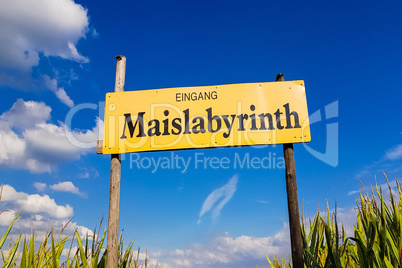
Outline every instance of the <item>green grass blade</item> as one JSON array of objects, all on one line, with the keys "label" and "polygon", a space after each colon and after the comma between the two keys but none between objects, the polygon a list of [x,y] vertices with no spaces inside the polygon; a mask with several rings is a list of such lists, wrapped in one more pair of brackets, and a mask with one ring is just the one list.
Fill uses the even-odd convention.
[{"label": "green grass blade", "polygon": [[3,236],[0,240],[0,250],[8,236],[9,232],[10,232],[12,227],[14,223],[17,219],[21,213],[21,211],[13,220],[9,226],[7,230]]},{"label": "green grass blade", "polygon": [[15,254],[18,248],[20,239],[22,235],[22,232],[21,232],[14,244],[10,251],[8,256],[3,265],[3,268],[7,268],[12,266],[14,259]]},{"label": "green grass blade", "polygon": [[133,245],[133,244],[132,242],[126,251],[122,260],[121,261],[119,266],[117,267],[121,268],[126,267],[127,261]]},{"label": "green grass blade", "polygon": [[27,249],[26,238],[25,236],[22,250],[22,255],[20,264],[20,268],[25,268],[27,267],[26,263],[27,261]]},{"label": "green grass blade", "polygon": [[52,259],[53,267],[57,268],[58,266],[59,268],[58,262],[56,256],[56,252],[54,240],[54,234],[52,229],[51,233],[51,237],[52,247],[51,251],[52,255]]},{"label": "green grass blade", "polygon": [[34,263],[35,249],[34,250],[35,244],[35,232],[33,229],[32,233],[29,246],[28,261],[28,266],[30,267],[34,267]]},{"label": "green grass blade", "polygon": [[87,257],[86,257],[84,249],[82,245],[82,241],[79,235],[78,231],[76,231],[76,237],[78,245],[78,248],[80,253],[82,264],[84,268],[88,268]]}]

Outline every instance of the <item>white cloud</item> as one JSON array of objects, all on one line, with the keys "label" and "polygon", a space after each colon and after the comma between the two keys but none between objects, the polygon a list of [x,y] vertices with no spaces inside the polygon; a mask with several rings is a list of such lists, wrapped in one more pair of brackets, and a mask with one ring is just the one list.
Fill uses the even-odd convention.
[{"label": "white cloud", "polygon": [[70,181],[66,181],[64,182],[60,182],[57,184],[56,184],[49,186],[51,190],[62,192],[68,192],[79,195],[83,195],[80,191],[78,187],[77,187]]},{"label": "white cloud", "polygon": [[81,63],[87,63],[89,59],[81,55],[77,50],[76,45],[81,38],[85,38],[88,29],[89,21],[86,9],[80,5],[71,0],[14,0],[12,1],[0,1],[0,24],[3,28],[0,32],[0,85],[5,85],[14,88],[29,90],[37,88],[47,88],[53,91],[62,102],[68,105],[72,102],[63,89],[57,89],[57,81],[55,80],[49,84],[49,77],[45,74],[39,74],[38,78],[32,78],[32,68],[40,64],[40,54],[46,57],[58,57],[62,59],[75,61]]},{"label": "white cloud", "polygon": [[[15,223],[12,230],[14,233],[18,233],[21,231],[29,235],[34,228],[36,237],[36,241],[42,241],[47,231],[51,230],[53,227],[55,235],[58,235],[61,230],[65,225],[68,221],[68,219],[57,219],[51,218],[37,214],[21,214]],[[63,231],[62,237],[67,236],[72,237],[76,228],[82,238],[88,235],[90,241],[93,236],[93,231],[86,227],[78,225],[76,222],[70,222]],[[2,213],[0,219],[0,226],[8,227],[11,222],[16,216],[18,212],[15,210],[9,210]]]},{"label": "white cloud", "polygon": [[339,228],[341,228],[342,224],[345,229],[347,237],[352,236],[353,236],[354,232],[354,225],[356,225],[357,219],[357,214],[358,210],[355,208],[349,208],[347,209],[338,209],[337,218]]},{"label": "white cloud", "polygon": [[0,226],[5,226],[9,225],[16,216],[18,214],[13,210],[6,210],[1,213],[0,222]]},{"label": "white cloud", "polygon": [[394,160],[402,158],[402,144],[400,144],[398,145],[392,149],[388,150],[386,153],[386,157],[391,160]]},{"label": "white cloud", "polygon": [[[77,228],[77,230],[81,238],[86,237],[88,234],[90,240],[92,239],[94,235],[92,230],[84,226],[80,226],[75,222],[70,222],[64,230],[63,229],[63,234],[71,237]],[[69,220],[64,220],[61,224],[60,226],[65,226],[68,221]]]},{"label": "white cloud", "polygon": [[[15,223],[13,229],[17,233],[21,230],[29,235],[34,228],[37,236],[36,239],[41,240],[45,234],[47,230],[54,227],[56,235],[64,227],[73,214],[73,208],[67,204],[65,205],[59,205],[47,195],[28,194],[23,192],[19,192],[9,185],[3,185],[2,206],[7,207],[8,210],[2,213],[0,219],[0,226],[4,226],[7,227],[20,211],[21,214]],[[70,222],[63,232],[63,235],[72,236],[76,228],[83,238],[87,234],[93,237],[93,232],[88,228],[84,226],[81,226],[74,222]]]},{"label": "white cloud", "polygon": [[3,66],[21,69],[29,69],[33,66],[38,65],[39,59],[38,53],[40,52],[47,56],[56,56],[67,59],[83,62],[89,61],[77,52],[75,45],[81,37],[82,39],[88,30],[88,23],[87,11],[80,5],[70,0],[13,0],[13,1],[0,1],[0,23],[2,27],[0,34],[1,45],[0,54],[0,61]]},{"label": "white cloud", "polygon": [[2,201],[6,202],[8,207],[12,210],[21,210],[26,213],[35,214],[45,214],[53,218],[59,219],[68,217],[72,216],[73,212],[73,208],[67,204],[66,206],[57,205],[54,199],[52,199],[47,195],[39,196],[41,195],[35,194],[30,195],[23,192],[17,192],[12,186],[8,185],[4,185],[3,188]]},{"label": "white cloud", "polygon": [[45,122],[50,119],[51,108],[42,102],[30,101],[25,101],[19,98],[13,105],[11,109],[3,113],[0,117],[0,122],[1,122],[10,128],[16,128],[22,130],[27,128],[31,128],[35,127],[39,123]]},{"label": "white cloud", "polygon": [[227,233],[218,236],[212,239],[206,244],[192,244],[188,249],[178,249],[171,251],[159,251],[149,256],[157,258],[167,264],[162,267],[189,267],[193,268],[210,267],[229,267],[231,268],[256,267],[256,265],[268,265],[265,256],[272,258],[276,254],[280,256],[289,256],[290,252],[289,230],[285,224],[284,228],[273,236],[264,237],[242,236],[233,238]]},{"label": "white cloud", "polygon": [[95,178],[99,176],[99,172],[94,168],[90,167],[80,167],[80,173],[78,174],[78,178],[87,179],[91,178]]},{"label": "white cloud", "polygon": [[52,167],[64,162],[78,160],[81,155],[94,151],[94,148],[81,148],[71,143],[66,137],[66,133],[79,141],[88,143],[95,142],[100,137],[98,133],[103,124],[102,120],[97,120],[97,124],[92,130],[78,131],[74,131],[66,130],[65,126],[60,121],[58,125],[49,123],[51,108],[42,102],[26,101],[19,99],[14,104],[11,109],[3,113],[0,117],[0,167],[9,168],[27,169],[33,172],[51,172]]},{"label": "white cloud", "polygon": [[36,191],[43,192],[47,187],[46,183],[35,182],[34,185],[34,187],[38,190]]},{"label": "white cloud", "polygon": [[[238,175],[236,174],[229,180],[227,184],[226,184],[220,188],[216,189],[212,192],[208,196],[203,203],[201,210],[200,210],[198,223],[200,223],[201,219],[202,216],[209,211],[210,211],[215,204],[218,203],[212,211],[212,218],[215,219],[219,216],[222,209],[225,205],[232,197],[234,194],[236,190],[238,179]],[[222,199],[219,203],[217,202],[221,199]]]},{"label": "white cloud", "polygon": [[26,148],[26,146],[25,141],[19,138],[18,135],[13,132],[8,132],[1,130],[0,131],[0,165],[4,164],[6,165],[9,163],[14,163],[16,162],[24,156],[24,152]]},{"label": "white cloud", "polygon": [[138,256],[138,261],[137,265],[140,267],[145,267],[145,258],[147,258],[147,265],[150,267],[158,267],[160,266],[164,268],[168,268],[170,267],[166,264],[163,264],[159,263],[157,259],[153,258],[149,258],[151,257],[146,253],[142,253],[141,251],[138,255],[138,251],[134,251],[133,254],[133,259],[136,260],[137,260],[137,254]]}]

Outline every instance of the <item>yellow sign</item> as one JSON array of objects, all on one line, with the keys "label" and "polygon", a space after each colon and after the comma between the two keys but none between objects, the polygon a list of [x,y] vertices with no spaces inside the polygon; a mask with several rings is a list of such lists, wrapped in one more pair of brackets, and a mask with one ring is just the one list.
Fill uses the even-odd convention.
[{"label": "yellow sign", "polygon": [[185,149],[257,145],[307,142],[311,141],[304,80],[296,81],[238,84],[181,88],[174,88],[110,93],[106,94],[104,127],[103,154]]}]

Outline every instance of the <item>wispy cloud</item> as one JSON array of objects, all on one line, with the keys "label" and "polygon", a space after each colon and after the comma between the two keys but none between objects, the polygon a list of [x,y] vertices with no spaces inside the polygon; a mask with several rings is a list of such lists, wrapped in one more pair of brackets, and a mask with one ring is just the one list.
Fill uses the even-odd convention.
[{"label": "wispy cloud", "polygon": [[353,195],[361,192],[359,191],[361,190],[353,190],[349,192],[348,191],[348,195]]},{"label": "wispy cloud", "polygon": [[358,179],[363,179],[368,178],[373,179],[377,175],[382,175],[382,172],[393,174],[396,176],[402,171],[401,164],[402,166],[402,144],[399,144],[394,147],[385,151],[384,155],[377,161],[368,164],[357,173],[355,177]]},{"label": "wispy cloud", "polygon": [[36,191],[43,192],[47,187],[46,183],[35,182],[34,185],[34,187],[38,190]]},{"label": "wispy cloud", "polygon": [[[238,176],[237,174],[230,179],[227,184],[226,184],[220,188],[214,190],[208,196],[203,203],[201,210],[200,209],[198,224],[201,222],[201,217],[212,209],[212,219],[216,219],[219,216],[222,209],[225,205],[233,196],[237,188]],[[214,208],[214,206],[217,202],[217,204]]]},{"label": "wispy cloud", "polygon": [[400,144],[395,147],[391,149],[386,152],[386,157],[391,160],[394,160],[402,158],[402,144]]},{"label": "wispy cloud", "polygon": [[97,178],[99,175],[99,173],[95,168],[91,167],[81,167],[79,168],[80,172],[77,176],[82,179]]},{"label": "wispy cloud", "polygon": [[66,104],[70,108],[74,106],[74,102],[71,99],[67,94],[64,89],[65,88],[58,88],[58,89],[55,93],[56,95],[62,103]]}]

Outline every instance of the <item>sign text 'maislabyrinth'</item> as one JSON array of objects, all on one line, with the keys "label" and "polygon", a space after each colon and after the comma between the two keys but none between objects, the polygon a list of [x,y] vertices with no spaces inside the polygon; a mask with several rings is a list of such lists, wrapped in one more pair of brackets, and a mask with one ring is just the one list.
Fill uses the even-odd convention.
[{"label": "sign text 'maislabyrinth'", "polygon": [[183,149],[270,144],[308,142],[311,140],[305,91],[303,81],[288,81],[282,82],[239,84],[199,87],[163,89],[109,93],[106,96],[105,108],[103,154]]}]

